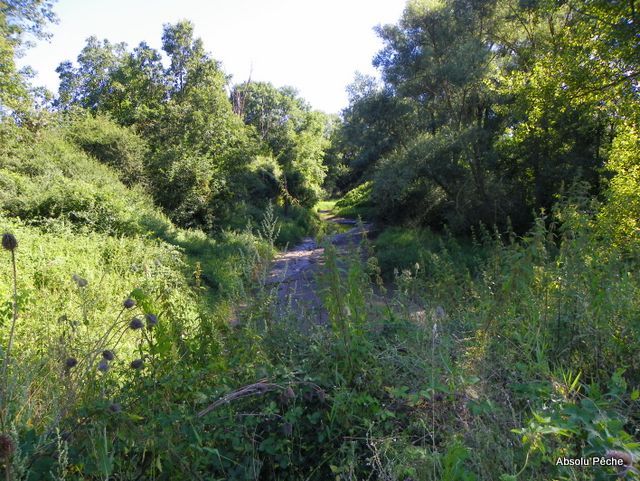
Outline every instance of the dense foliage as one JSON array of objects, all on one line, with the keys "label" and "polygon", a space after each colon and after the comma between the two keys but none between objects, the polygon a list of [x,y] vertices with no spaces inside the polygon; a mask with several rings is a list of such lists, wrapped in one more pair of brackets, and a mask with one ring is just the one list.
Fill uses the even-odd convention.
[{"label": "dense foliage", "polygon": [[[131,50],[125,45],[90,37],[76,60],[59,65],[60,90],[52,105],[43,108],[24,75],[16,71],[14,57],[55,18],[47,0],[0,0],[0,467],[5,480],[340,480],[425,481],[639,479],[640,445],[640,135],[638,131],[638,15],[634,1],[410,0],[399,23],[376,28],[385,45],[375,58],[382,80],[359,75],[349,89],[350,103],[339,118],[315,111],[291,88],[250,81],[234,85],[186,21],[164,25],[161,53],[143,43]],[[323,229],[320,219],[335,216],[367,218],[373,240],[348,234],[336,223],[320,257],[300,258],[311,240],[289,254],[308,266],[317,307],[298,309],[303,280],[274,279],[270,261],[280,247]],[[571,466],[557,460],[596,457],[622,462],[617,467]],[[342,199],[318,201],[338,193]]]},{"label": "dense foliage", "polygon": [[242,226],[270,201],[282,205],[288,212],[290,203],[309,208],[321,196],[324,175],[323,158],[327,142],[326,117],[318,112],[314,112],[290,89],[276,89],[267,84],[249,83],[238,86],[228,96],[229,80],[218,63],[205,51],[201,40],[194,37],[192,23],[184,21],[173,25],[165,25],[161,47],[169,62],[166,68],[161,53],[143,43],[129,52],[125,44],[116,44],[91,37],[77,59],[77,64],[66,61],[57,68],[61,81],[58,105],[64,112],[80,107],[99,115],[107,115],[117,123],[130,128],[145,139],[149,149],[144,156],[144,177],[156,201],[178,225],[215,230],[231,225]]},{"label": "dense foliage", "polygon": [[579,179],[590,183],[594,195],[607,190],[607,173],[618,169],[621,142],[633,150],[627,139],[630,126],[637,124],[637,48],[637,14],[632,2],[540,2],[454,0],[434,1],[410,1],[399,23],[377,28],[385,46],[373,60],[382,72],[382,86],[371,79],[360,78],[353,84],[351,103],[344,113],[344,124],[340,141],[352,184],[368,178],[374,181],[372,195],[380,217],[390,222],[408,221],[433,226],[448,224],[452,230],[468,233],[470,227],[480,222],[505,226],[508,216],[520,232],[531,224],[531,213],[543,208],[548,211],[561,191]]}]

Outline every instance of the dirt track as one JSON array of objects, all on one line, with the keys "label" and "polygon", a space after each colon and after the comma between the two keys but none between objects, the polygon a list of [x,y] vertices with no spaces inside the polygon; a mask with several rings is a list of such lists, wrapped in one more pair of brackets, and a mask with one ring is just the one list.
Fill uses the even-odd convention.
[{"label": "dirt track", "polygon": [[[288,312],[302,319],[312,319],[314,324],[323,324],[327,322],[327,313],[323,308],[318,292],[316,274],[322,269],[324,248],[312,238],[306,238],[293,248],[279,254],[274,260],[267,283],[271,285],[277,286],[277,298],[276,308],[280,314]],[[358,226],[355,220],[333,217],[327,217],[325,221],[345,226],[352,226],[347,231],[328,236],[322,243],[328,242],[334,245],[343,253],[357,246],[363,235],[367,235],[371,230],[371,224],[365,224]]]}]

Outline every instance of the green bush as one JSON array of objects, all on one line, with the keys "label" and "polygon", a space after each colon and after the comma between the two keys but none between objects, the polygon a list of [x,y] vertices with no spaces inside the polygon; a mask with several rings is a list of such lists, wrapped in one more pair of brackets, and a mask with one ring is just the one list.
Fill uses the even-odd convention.
[{"label": "green bush", "polygon": [[32,224],[45,223],[52,219],[57,219],[75,226],[111,233],[141,233],[145,231],[140,219],[159,215],[150,198],[139,189],[129,189],[124,186],[110,168],[100,164],[69,143],[54,129],[43,131],[29,143],[25,142],[13,148],[0,148],[0,184],[3,188],[0,197],[0,207],[7,215],[18,217]]},{"label": "green bush", "polygon": [[303,238],[315,235],[319,230],[321,226],[320,221],[315,213],[305,208],[298,206],[290,206],[285,213],[284,209],[277,208],[275,212],[278,219],[279,234],[276,240],[276,244],[281,247],[287,246],[292,247]]},{"label": "green bush", "polygon": [[367,181],[351,190],[341,199],[335,204],[334,213],[341,216],[350,217],[361,217],[364,219],[371,219],[374,215],[374,205],[371,196],[372,196],[373,182]]},{"label": "green bush", "polygon": [[464,239],[457,239],[449,235],[444,236],[434,233],[428,229],[413,228],[389,227],[384,230],[375,238],[374,245],[377,258],[384,277],[388,279],[392,278],[394,271],[400,273],[405,270],[413,271],[418,270],[424,275],[436,275],[444,268],[450,270],[454,266],[443,266],[442,262],[448,259],[458,268],[476,272],[481,264],[485,249]]},{"label": "green bush", "polygon": [[146,184],[146,178],[144,162],[148,148],[144,140],[130,128],[121,126],[104,116],[94,116],[84,113],[80,113],[69,120],[65,129],[66,138],[82,149],[86,153],[114,169],[121,181],[128,186],[136,184]]}]

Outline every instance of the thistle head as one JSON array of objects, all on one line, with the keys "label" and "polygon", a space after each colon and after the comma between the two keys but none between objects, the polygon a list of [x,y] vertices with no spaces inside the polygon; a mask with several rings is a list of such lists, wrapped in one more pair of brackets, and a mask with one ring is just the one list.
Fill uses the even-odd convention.
[{"label": "thistle head", "polygon": [[132,298],[127,298],[123,303],[123,307],[126,309],[132,309],[136,304],[135,300],[131,299]]},{"label": "thistle head", "polygon": [[102,352],[102,356],[104,360],[109,361],[110,361],[114,360],[115,356],[114,352],[111,350],[106,350]]},{"label": "thistle head", "polygon": [[17,248],[18,244],[16,237],[13,234],[9,233],[4,233],[2,236],[2,247],[6,250],[13,251]]}]

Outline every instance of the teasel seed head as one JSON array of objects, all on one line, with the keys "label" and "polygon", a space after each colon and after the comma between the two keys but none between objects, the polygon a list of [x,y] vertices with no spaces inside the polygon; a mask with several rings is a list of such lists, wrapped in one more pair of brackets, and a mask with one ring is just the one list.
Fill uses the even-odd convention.
[{"label": "teasel seed head", "polygon": [[157,325],[158,321],[157,317],[153,314],[146,314],[146,324],[148,329],[150,329]]},{"label": "teasel seed head", "polygon": [[130,367],[133,369],[137,370],[142,368],[144,365],[144,361],[141,359],[135,359],[130,363]]},{"label": "teasel seed head", "polygon": [[16,249],[18,245],[17,239],[16,238],[13,234],[9,233],[4,233],[2,236],[2,247],[6,250],[12,251]]},{"label": "teasel seed head", "polygon": [[11,458],[15,450],[15,444],[11,436],[3,432],[0,436],[0,460],[7,461]]},{"label": "teasel seed head", "polygon": [[620,460],[624,463],[624,467],[628,467],[633,466],[633,456],[629,453],[625,451],[617,450],[607,450],[604,456],[608,459],[615,459]]},{"label": "teasel seed head", "polygon": [[132,330],[136,330],[141,329],[144,325],[141,319],[137,317],[135,317],[130,321],[129,326]]},{"label": "teasel seed head", "polygon": [[291,387],[289,386],[281,393],[280,398],[281,402],[284,404],[288,404],[293,400],[294,400],[296,396],[295,393]]},{"label": "teasel seed head", "polygon": [[77,285],[78,287],[83,288],[87,286],[88,285],[88,281],[85,279],[81,277],[76,274],[73,274],[72,278]]},{"label": "teasel seed head", "polygon": [[284,436],[289,437],[292,435],[293,431],[293,424],[288,422],[287,422],[283,424],[282,428],[282,432]]},{"label": "teasel seed head", "polygon": [[103,359],[98,363],[98,365],[97,369],[102,372],[107,372],[109,369],[109,365],[107,360]]},{"label": "teasel seed head", "polygon": [[78,363],[77,359],[74,357],[70,357],[65,360],[65,367],[68,369],[70,369],[76,366]]},{"label": "teasel seed head", "polygon": [[319,402],[324,403],[326,399],[326,394],[324,390],[322,389],[318,389],[316,392],[316,396]]}]

